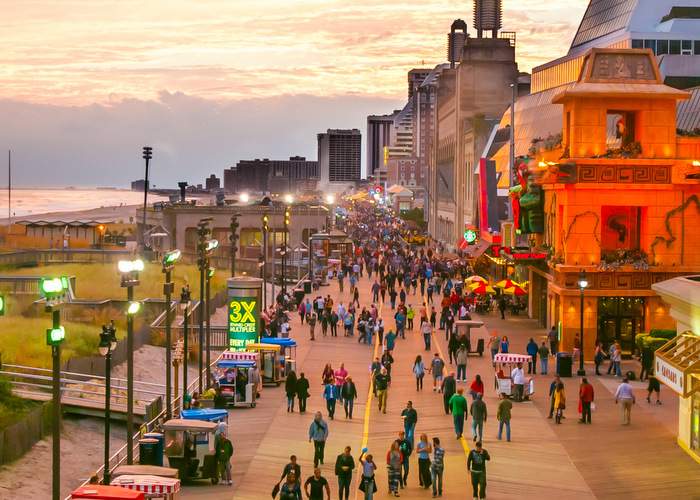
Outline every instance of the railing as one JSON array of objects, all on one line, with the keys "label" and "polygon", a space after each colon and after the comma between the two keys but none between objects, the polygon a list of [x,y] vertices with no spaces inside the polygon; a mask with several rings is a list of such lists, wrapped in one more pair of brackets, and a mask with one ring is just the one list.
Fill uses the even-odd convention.
[{"label": "railing", "polygon": [[[41,276],[16,276],[0,275],[0,287],[13,294],[22,295],[31,295],[38,296],[40,295],[39,284]],[[73,276],[68,277],[70,285],[69,290],[69,299],[74,299],[74,293],[76,282],[76,277]],[[9,285],[12,289],[7,289]]]},{"label": "railing", "polygon": [[45,249],[23,250],[12,252],[0,253],[0,265],[7,265],[12,266],[45,263],[69,262],[74,263],[103,262],[101,263],[115,262],[133,254],[130,250],[96,249],[85,249]]}]

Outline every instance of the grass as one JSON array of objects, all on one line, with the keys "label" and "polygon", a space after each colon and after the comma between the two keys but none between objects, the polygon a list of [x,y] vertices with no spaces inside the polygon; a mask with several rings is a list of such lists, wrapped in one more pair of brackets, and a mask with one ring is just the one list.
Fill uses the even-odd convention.
[{"label": "grass", "polygon": [[[31,318],[12,316],[0,317],[0,347],[3,363],[25,365],[46,368],[51,368],[51,349],[46,343],[46,329],[51,326],[51,318],[47,313],[46,317]],[[96,355],[99,341],[100,326],[85,323],[67,322],[63,324],[66,331],[66,336],[61,348],[61,357],[63,361],[73,357]],[[125,334],[125,328],[117,323],[117,336],[122,339]]]},{"label": "grass", "polygon": [[[76,277],[76,297],[82,299],[124,299],[126,291],[120,286],[120,278],[116,264],[55,264],[2,271],[3,276],[21,275],[26,276],[59,276],[63,275]],[[145,269],[140,275],[140,284],[134,288],[134,292],[137,299],[162,297],[163,291],[164,274],[160,265],[147,263]],[[173,281],[175,285],[175,296],[179,297],[181,287],[188,282],[192,291],[198,290],[199,284],[199,271],[195,265],[183,265],[176,265],[173,271]],[[225,288],[228,272],[219,272],[212,278],[212,295]]]},{"label": "grass", "polygon": [[25,400],[13,395],[11,391],[11,384],[7,380],[0,378],[0,430],[1,430],[13,424],[19,420],[21,416],[28,412],[32,408],[38,404],[32,401]]}]

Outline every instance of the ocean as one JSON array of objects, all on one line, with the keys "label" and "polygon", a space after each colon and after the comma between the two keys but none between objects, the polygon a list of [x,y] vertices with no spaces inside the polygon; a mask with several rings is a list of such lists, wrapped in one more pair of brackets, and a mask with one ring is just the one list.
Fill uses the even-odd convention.
[{"label": "ocean", "polygon": [[[38,188],[17,188],[12,190],[11,201],[12,218],[18,218],[53,212],[62,212],[87,210],[113,206],[128,205],[137,205],[143,203],[143,193],[124,189],[70,188],[58,188],[54,189]],[[8,190],[3,188],[0,192],[0,218],[7,217],[8,203]],[[168,199],[149,193],[148,200],[149,204],[156,201],[163,201]]]}]

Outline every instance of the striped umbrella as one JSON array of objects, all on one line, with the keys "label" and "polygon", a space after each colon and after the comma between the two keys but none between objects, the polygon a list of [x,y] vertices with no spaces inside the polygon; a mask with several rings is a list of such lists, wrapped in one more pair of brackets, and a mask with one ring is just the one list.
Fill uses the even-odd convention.
[{"label": "striped umbrella", "polygon": [[504,294],[516,296],[522,296],[527,295],[527,291],[521,287],[519,286],[511,286],[513,287],[504,288],[503,290]]},{"label": "striped umbrella", "polygon": [[493,286],[504,289],[509,288],[516,286],[520,286],[517,282],[513,281],[510,279],[506,279],[498,282]]},{"label": "striped umbrella", "polygon": [[474,275],[467,277],[465,280],[466,283],[488,283],[488,280],[478,275]]},{"label": "striped umbrella", "polygon": [[484,283],[479,283],[477,287],[470,288],[473,293],[478,295],[495,294],[496,292],[494,288]]}]

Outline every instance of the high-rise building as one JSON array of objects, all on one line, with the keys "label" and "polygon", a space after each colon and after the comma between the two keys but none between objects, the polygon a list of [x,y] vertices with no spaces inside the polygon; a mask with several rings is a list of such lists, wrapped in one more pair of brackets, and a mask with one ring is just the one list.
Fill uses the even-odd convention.
[{"label": "high-rise building", "polygon": [[367,175],[379,178],[379,174],[384,165],[385,148],[391,146],[391,133],[395,116],[399,113],[398,109],[391,114],[383,115],[371,115],[367,117],[367,161],[366,165],[367,171]]},{"label": "high-rise building", "polygon": [[216,177],[216,175],[215,174],[211,174],[208,178],[205,179],[205,189],[209,191],[219,189],[220,187],[220,178]]},{"label": "high-rise building", "polygon": [[267,159],[243,160],[239,161],[236,166],[224,171],[224,190],[230,193],[234,192],[249,191],[279,193],[314,190],[319,177],[319,167],[317,161],[308,161],[305,157],[295,156],[285,160],[271,160]]},{"label": "high-rise building", "polygon": [[353,184],[361,179],[361,132],[357,129],[328,129],[326,133],[318,133],[318,161],[320,173],[320,188],[324,189],[335,183]]}]

